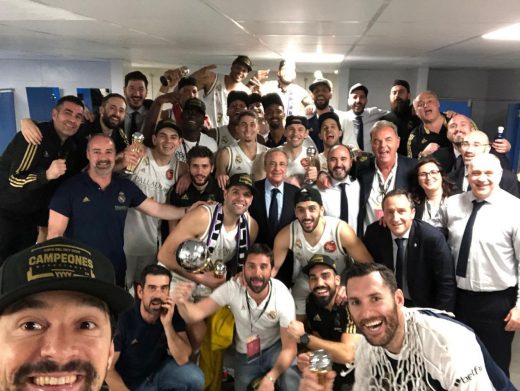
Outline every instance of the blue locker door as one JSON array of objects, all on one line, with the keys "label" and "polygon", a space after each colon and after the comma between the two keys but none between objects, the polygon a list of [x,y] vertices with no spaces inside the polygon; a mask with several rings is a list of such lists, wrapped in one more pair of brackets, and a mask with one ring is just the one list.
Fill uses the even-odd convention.
[{"label": "blue locker door", "polygon": [[49,121],[51,118],[51,113],[57,102],[61,96],[60,91],[58,87],[26,87],[29,110],[31,119],[37,122]]},{"label": "blue locker door", "polygon": [[0,89],[0,154],[4,154],[3,153],[6,147],[11,140],[14,136],[16,132],[16,122],[14,100],[14,89]]},{"label": "blue locker door", "polygon": [[445,112],[449,110],[459,113],[471,118],[472,109],[470,100],[462,101],[450,100],[440,99],[440,108],[441,112]]}]

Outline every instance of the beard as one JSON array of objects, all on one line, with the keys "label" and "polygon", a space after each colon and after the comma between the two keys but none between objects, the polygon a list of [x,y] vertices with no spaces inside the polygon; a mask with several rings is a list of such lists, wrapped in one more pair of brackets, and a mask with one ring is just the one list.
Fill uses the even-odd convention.
[{"label": "beard", "polygon": [[[80,373],[84,378],[85,387],[81,391],[97,391],[101,385],[101,379],[92,364],[86,361],[78,360],[71,361],[64,365],[60,365],[50,360],[43,360],[35,363],[31,362],[23,365],[15,372],[14,379],[15,390],[25,389],[24,385],[28,383],[32,374],[37,373],[41,376],[45,376],[46,373],[66,372],[75,373]],[[98,383],[100,384],[94,388],[94,384]]]},{"label": "beard", "polygon": [[[148,304],[142,303],[145,311],[150,314],[156,316],[160,315],[162,308],[163,301],[161,299],[155,298],[157,299],[152,299]],[[152,308],[151,305],[158,305],[160,306],[156,308]]]},{"label": "beard", "polygon": [[391,111],[397,115],[399,116],[402,115],[406,113],[410,110],[410,100],[406,100],[396,99],[395,101],[391,102]]},{"label": "beard", "polygon": [[329,100],[324,100],[326,101],[320,102],[316,101],[314,102],[315,106],[318,110],[323,110],[329,107]]},{"label": "beard", "polygon": [[[263,291],[269,283],[269,279],[257,277],[252,277],[246,279],[248,287],[256,294],[257,294]],[[254,280],[255,281],[261,281],[262,283],[261,285],[257,286],[253,285]]]},{"label": "beard", "polygon": [[[385,348],[391,342],[395,335],[397,331],[399,323],[398,318],[398,309],[396,304],[394,303],[393,309],[385,316],[374,317],[358,322],[354,321],[357,327],[365,337],[369,343],[373,346],[380,346]],[[385,331],[384,335],[377,340],[370,335],[367,335],[363,326],[366,324],[375,321],[382,321],[385,326]]]},{"label": "beard", "polygon": [[[314,301],[317,306],[323,308],[327,307],[334,298],[336,294],[337,289],[335,286],[333,290],[330,287],[326,286],[319,286],[315,288],[314,288],[313,292],[312,296]],[[317,296],[314,292],[315,291],[319,289],[322,289],[325,288],[329,291],[327,296]]]},{"label": "beard", "polygon": [[120,128],[123,122],[124,121],[121,121],[115,124],[112,122],[111,121],[110,117],[103,115],[101,118],[102,121],[104,125],[110,129],[116,129]]}]

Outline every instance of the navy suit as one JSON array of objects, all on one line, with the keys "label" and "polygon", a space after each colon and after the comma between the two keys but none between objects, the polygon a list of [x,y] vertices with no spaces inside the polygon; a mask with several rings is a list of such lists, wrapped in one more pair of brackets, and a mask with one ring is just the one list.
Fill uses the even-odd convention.
[{"label": "navy suit", "polygon": [[[277,228],[269,225],[268,216],[269,205],[265,204],[265,179],[253,183],[256,192],[249,210],[250,215],[258,222],[259,230],[256,241],[258,243],[264,243],[273,248],[274,240],[277,233],[284,227],[296,219],[294,212],[294,200],[299,188],[293,185],[284,182],[282,208]],[[292,254],[290,251],[287,258],[284,262],[277,275],[277,278],[284,282],[288,286],[292,283],[293,261]]]},{"label": "navy suit", "polygon": [[[439,230],[427,223],[414,219],[411,226],[409,238],[407,243],[406,260],[407,283],[413,306],[436,308],[453,312],[456,292],[455,270],[453,259],[449,248],[443,235]],[[376,222],[367,227],[363,242],[376,261],[394,271],[393,242],[390,230]]]},{"label": "navy suit", "polygon": [[[358,224],[357,228],[358,232],[363,232],[363,225],[367,211],[367,205],[375,174],[376,173],[375,160],[370,162],[367,168],[358,173],[357,178],[360,184],[360,208],[358,216]],[[397,154],[397,167],[395,183],[395,189],[399,189],[410,190],[411,184],[412,183],[411,179],[417,165],[417,160]]]}]

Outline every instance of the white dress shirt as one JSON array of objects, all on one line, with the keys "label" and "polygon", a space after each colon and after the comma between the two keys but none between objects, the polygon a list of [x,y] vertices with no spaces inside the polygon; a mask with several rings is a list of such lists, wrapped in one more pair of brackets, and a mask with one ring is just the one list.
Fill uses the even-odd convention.
[{"label": "white dress shirt", "polygon": [[356,232],[357,225],[357,221],[359,210],[360,188],[359,182],[355,179],[352,179],[348,176],[341,181],[338,181],[332,177],[332,187],[320,191],[326,216],[332,216],[330,217],[340,218],[340,211],[341,189],[339,185],[342,183],[346,183],[345,190],[348,202],[348,223]]},{"label": "white dress shirt", "polygon": [[265,182],[265,203],[267,215],[269,219],[269,211],[271,202],[272,194],[272,189],[277,188],[279,191],[276,196],[278,209],[278,222],[280,218],[283,205],[284,183],[283,181],[279,186],[273,186],[270,181],[266,179]]},{"label": "white dress shirt", "polygon": [[[480,292],[499,291],[516,286],[519,281],[520,267],[520,200],[503,190],[497,187],[477,213],[474,225],[468,260],[466,277],[456,276],[457,287],[461,289]],[[453,258],[457,262],[462,239],[466,225],[473,208],[472,201],[476,199],[472,192],[466,192],[448,198],[444,219],[445,226],[449,231],[449,244]],[[520,298],[515,305],[520,306]]]},{"label": "white dress shirt", "polygon": [[[363,136],[364,150],[368,152],[372,152],[370,140],[370,131],[373,125],[390,111],[374,107],[369,108],[365,108],[363,112],[358,116],[362,116],[363,126]],[[342,143],[346,145],[348,144],[352,144],[352,134],[355,141],[357,138],[358,130],[354,123],[355,120],[358,115],[351,110],[346,112],[343,122],[342,120],[342,128],[343,132]],[[353,142],[357,147],[357,141]]]}]

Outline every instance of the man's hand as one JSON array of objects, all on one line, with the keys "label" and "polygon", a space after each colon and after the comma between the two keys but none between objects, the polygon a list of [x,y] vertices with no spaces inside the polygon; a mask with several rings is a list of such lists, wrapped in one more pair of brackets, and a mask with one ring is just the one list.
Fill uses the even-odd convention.
[{"label": "man's hand", "polygon": [[495,139],[491,145],[497,152],[503,154],[507,153],[511,150],[511,146],[510,142],[506,139],[497,139],[496,141]]},{"label": "man's hand", "polygon": [[310,362],[310,352],[306,352],[299,354],[297,357],[297,363],[298,369],[302,372],[309,366]]},{"label": "man's hand", "polygon": [[258,391],[274,391],[274,383],[265,376],[264,376],[260,382],[258,387],[257,390]]},{"label": "man's hand", "polygon": [[213,272],[214,271],[208,271],[198,275],[201,276],[199,283],[200,283],[212,289],[215,289],[221,285],[226,282],[226,280],[225,276],[223,277],[216,277]]},{"label": "man's hand", "polygon": [[444,112],[444,115],[449,119],[453,118],[456,114],[457,116],[457,112],[451,110],[447,110],[449,111]]},{"label": "man's hand", "polygon": [[167,296],[161,307],[161,312],[160,319],[163,326],[164,327],[171,325],[173,316],[175,311],[174,308],[174,301],[171,296]]},{"label": "man's hand", "polygon": [[203,85],[207,84],[208,82],[214,78],[215,73],[214,70],[218,67],[214,64],[212,64],[203,67],[194,72],[191,76],[195,78],[197,82]]},{"label": "man's hand", "polygon": [[174,104],[180,102],[180,93],[177,91],[172,91],[174,92],[169,92],[161,95],[156,98],[161,104],[165,104],[169,103]]},{"label": "man's hand", "polygon": [[261,94],[261,83],[256,77],[252,77],[247,84],[247,85],[253,94],[254,93]]},{"label": "man's hand", "polygon": [[436,151],[440,148],[440,145],[436,143],[430,143],[420,152],[419,157],[423,157],[428,156],[435,152]]},{"label": "man's hand", "polygon": [[226,174],[221,174],[216,177],[219,187],[223,190],[225,190],[226,185],[229,179],[229,176]]},{"label": "man's hand", "polygon": [[305,334],[305,330],[304,325],[302,322],[296,320],[292,320],[289,324],[287,330],[290,336],[291,336],[297,341],[295,342],[299,342],[301,336]]},{"label": "man's hand", "polygon": [[20,130],[24,138],[28,144],[36,145],[40,145],[42,138],[42,134],[40,130],[37,126],[32,120],[28,118],[23,118],[20,123]]},{"label": "man's hand", "polygon": [[55,160],[54,160],[46,171],[46,177],[48,181],[56,179],[65,174],[66,170],[66,163],[65,159],[57,159]]},{"label": "man's hand", "polygon": [[339,286],[336,293],[335,300],[335,304],[339,306],[340,305],[346,305],[347,301],[346,287],[344,286]]},{"label": "man's hand", "polygon": [[316,166],[312,165],[313,166],[308,166],[305,176],[305,180],[310,180],[308,181],[316,182],[316,181],[318,177],[318,170]]},{"label": "man's hand", "polygon": [[303,376],[300,382],[299,387],[299,391],[332,391],[333,387],[334,380],[336,376],[335,371],[329,371],[326,376],[325,380],[325,384],[320,384],[318,380],[318,375],[307,368],[305,368],[303,372]]},{"label": "man's hand", "polygon": [[92,123],[94,122],[96,117],[95,113],[92,112],[87,109],[85,109],[83,115],[84,121],[88,121],[88,122]]},{"label": "man's hand", "polygon": [[139,152],[135,150],[135,146],[129,145],[123,152],[123,166],[126,167],[130,165],[132,165],[136,166],[139,162],[142,156],[143,156],[143,152],[139,150]]},{"label": "man's hand", "polygon": [[316,181],[316,184],[319,189],[320,190],[324,190],[332,187],[332,183],[331,178],[327,173],[322,171],[318,175],[318,177]]},{"label": "man's hand", "polygon": [[178,282],[175,286],[173,293],[172,298],[174,302],[180,304],[184,304],[190,301],[191,296],[195,286],[193,282]]},{"label": "man's hand", "polygon": [[185,193],[191,184],[191,178],[189,174],[190,173],[186,173],[180,177],[175,185],[175,192],[180,195]]},{"label": "man's hand", "polygon": [[515,306],[509,312],[504,320],[506,322],[505,329],[507,331],[515,331],[520,330],[520,308]]},{"label": "man's hand", "polygon": [[268,78],[269,77],[270,69],[266,69],[262,70],[257,70],[254,76],[253,77],[259,81],[261,83],[265,82]]}]

